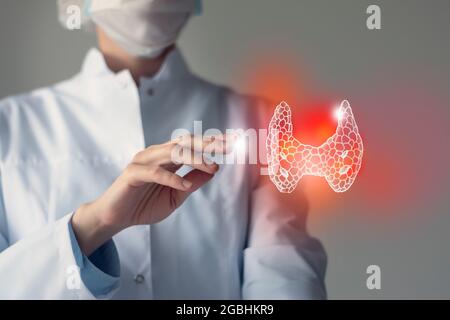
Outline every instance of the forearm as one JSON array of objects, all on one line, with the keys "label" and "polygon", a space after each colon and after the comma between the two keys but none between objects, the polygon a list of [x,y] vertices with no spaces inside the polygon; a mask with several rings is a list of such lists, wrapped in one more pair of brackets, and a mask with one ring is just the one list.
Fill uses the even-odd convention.
[{"label": "forearm", "polygon": [[81,206],[75,213],[72,218],[72,227],[81,250],[85,256],[89,256],[97,249],[112,238],[116,234],[121,231],[121,228],[110,224],[101,219],[100,210],[97,203],[89,203]]}]

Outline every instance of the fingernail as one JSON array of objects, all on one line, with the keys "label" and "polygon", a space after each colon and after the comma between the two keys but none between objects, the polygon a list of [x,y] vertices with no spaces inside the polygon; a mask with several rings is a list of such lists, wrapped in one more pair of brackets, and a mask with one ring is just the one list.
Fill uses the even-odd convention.
[{"label": "fingernail", "polygon": [[191,182],[187,180],[183,180],[183,181],[182,183],[185,188],[188,189],[191,187],[192,187],[192,182]]}]

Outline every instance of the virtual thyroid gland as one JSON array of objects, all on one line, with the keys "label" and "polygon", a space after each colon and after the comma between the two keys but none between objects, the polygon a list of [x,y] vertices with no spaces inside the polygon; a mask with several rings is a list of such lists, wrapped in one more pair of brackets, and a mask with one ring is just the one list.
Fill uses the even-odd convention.
[{"label": "virtual thyroid gland", "polygon": [[360,169],[363,155],[363,143],[356,124],[349,102],[344,99],[338,110],[338,124],[335,134],[327,139],[325,143],[317,147],[303,144],[293,137],[291,113],[289,105],[285,102],[281,102],[276,108],[269,125],[266,143],[268,160],[268,170],[271,181],[275,184],[279,191],[285,193],[292,193],[302,177],[308,175],[324,177],[332,189],[336,192],[345,192],[351,187]]}]

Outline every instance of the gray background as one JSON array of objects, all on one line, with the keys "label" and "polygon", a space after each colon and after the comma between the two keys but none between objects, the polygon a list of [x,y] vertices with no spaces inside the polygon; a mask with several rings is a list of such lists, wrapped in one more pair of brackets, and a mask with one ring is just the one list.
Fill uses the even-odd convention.
[{"label": "gray background", "polygon": [[[240,80],[239,75],[255,53],[285,51],[298,58],[298,62],[307,66],[310,85],[318,92],[329,92],[337,97],[351,99],[360,128],[364,128],[366,141],[366,167],[350,192],[339,196],[327,192],[325,198],[317,198],[312,187],[309,227],[312,233],[323,241],[329,256],[327,283],[330,299],[365,298],[450,298],[450,225],[449,174],[450,66],[450,42],[447,37],[450,27],[450,0],[421,1],[291,0],[204,0],[204,14],[192,20],[180,39],[180,45],[192,69],[207,79],[234,87],[240,91],[263,94]],[[77,72],[87,48],[95,44],[94,37],[83,32],[67,32],[60,27],[56,18],[55,0],[0,0],[0,98],[63,80]],[[382,31],[369,31],[366,27],[366,9],[369,4],[380,4],[382,11]],[[366,289],[366,267],[374,263],[381,267],[382,290]],[[391,170],[384,170],[380,163],[387,165]]]}]

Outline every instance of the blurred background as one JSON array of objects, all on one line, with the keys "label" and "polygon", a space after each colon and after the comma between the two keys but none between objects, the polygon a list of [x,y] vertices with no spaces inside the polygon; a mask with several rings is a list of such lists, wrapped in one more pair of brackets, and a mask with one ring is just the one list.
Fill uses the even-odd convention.
[{"label": "blurred background", "polygon": [[[241,92],[261,95],[274,100],[286,100],[293,108],[294,123],[301,141],[318,145],[333,131],[335,124],[324,119],[343,98],[350,101],[365,144],[365,155],[363,167],[355,183],[346,194],[334,194],[321,178],[303,179],[301,186],[308,194],[311,204],[309,231],[322,240],[329,256],[326,282],[330,299],[450,298],[450,142],[450,42],[447,37],[450,26],[450,2],[446,0],[373,1],[361,0],[278,0],[203,0],[203,15],[193,18],[178,42],[193,71],[211,81],[229,86]],[[86,51],[95,44],[95,36],[82,31],[65,31],[57,21],[56,0],[0,0],[0,98],[52,84],[70,77],[79,71]],[[373,264],[381,267],[381,290],[368,290],[366,286],[366,268]],[[368,30],[366,9],[372,3],[381,7],[381,30]]]}]

